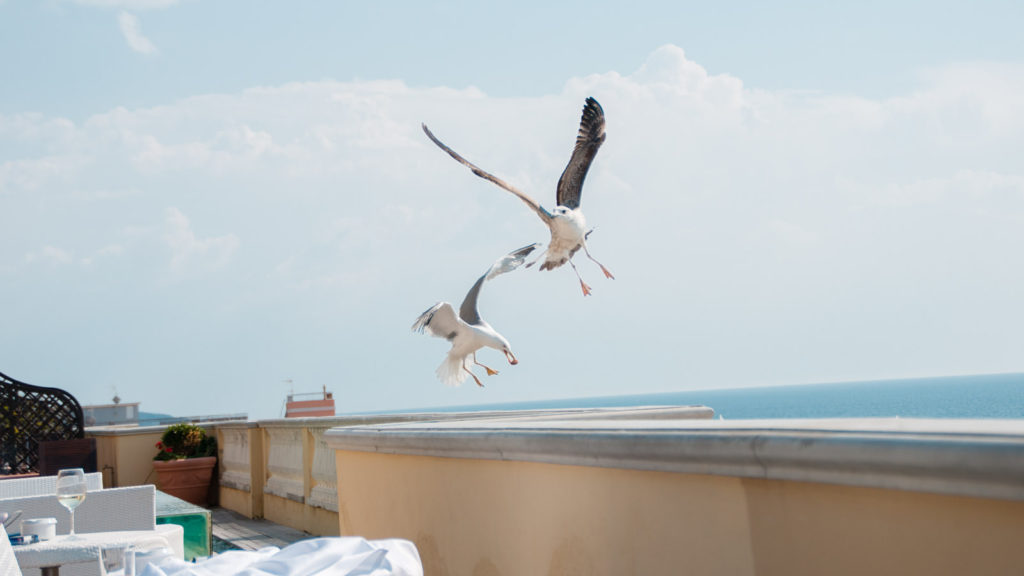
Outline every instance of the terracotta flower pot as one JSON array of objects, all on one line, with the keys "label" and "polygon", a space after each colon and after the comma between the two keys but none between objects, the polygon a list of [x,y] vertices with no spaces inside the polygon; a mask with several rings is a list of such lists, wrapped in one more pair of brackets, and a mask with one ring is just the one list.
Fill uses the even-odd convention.
[{"label": "terracotta flower pot", "polygon": [[159,490],[200,506],[206,506],[208,493],[210,488],[213,470],[218,458],[214,456],[180,460],[158,461],[152,462],[157,473],[157,482]]}]

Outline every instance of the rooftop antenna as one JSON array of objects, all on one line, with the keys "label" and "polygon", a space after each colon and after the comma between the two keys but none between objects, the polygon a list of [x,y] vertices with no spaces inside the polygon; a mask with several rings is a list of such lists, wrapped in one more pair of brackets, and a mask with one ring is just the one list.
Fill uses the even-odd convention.
[{"label": "rooftop antenna", "polygon": [[289,385],[289,393],[285,402],[282,403],[280,414],[283,418],[285,416],[287,403],[292,400],[294,392],[293,381],[290,377],[282,381]]}]

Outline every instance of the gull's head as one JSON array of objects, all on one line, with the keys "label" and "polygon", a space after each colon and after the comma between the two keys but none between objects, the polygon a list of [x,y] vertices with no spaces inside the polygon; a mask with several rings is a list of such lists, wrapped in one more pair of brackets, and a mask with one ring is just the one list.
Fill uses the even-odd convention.
[{"label": "gull's head", "polygon": [[564,206],[559,205],[554,208],[551,213],[553,217],[564,217],[572,211],[570,209]]},{"label": "gull's head", "polygon": [[497,335],[498,345],[494,346],[493,347],[501,351],[505,356],[508,362],[512,365],[516,365],[518,361],[512,352],[510,343],[505,338],[499,334]]}]

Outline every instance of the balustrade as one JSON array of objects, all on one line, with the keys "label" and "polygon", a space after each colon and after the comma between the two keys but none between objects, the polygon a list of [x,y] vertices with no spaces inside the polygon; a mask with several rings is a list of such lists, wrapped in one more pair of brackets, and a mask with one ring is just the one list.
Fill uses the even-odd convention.
[{"label": "balustrade", "polygon": [[247,492],[252,488],[252,476],[249,437],[249,431],[247,427],[232,427],[224,426],[220,428],[221,442],[220,477],[220,485]]},{"label": "balustrade", "polygon": [[265,429],[268,448],[267,457],[267,479],[263,492],[298,502],[305,502],[304,473],[304,437],[306,433],[304,426],[280,426],[274,425]]},{"label": "balustrade", "polygon": [[312,437],[313,454],[311,475],[312,483],[309,500],[310,505],[326,509],[334,512],[338,512],[337,495],[337,485],[335,455],[334,450],[326,444],[324,433],[331,427],[327,426],[309,427],[308,431]]}]

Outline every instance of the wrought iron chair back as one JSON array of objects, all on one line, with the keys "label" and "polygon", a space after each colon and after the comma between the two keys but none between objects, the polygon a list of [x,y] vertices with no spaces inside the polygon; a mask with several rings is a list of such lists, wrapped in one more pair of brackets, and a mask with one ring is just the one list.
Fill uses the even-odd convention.
[{"label": "wrought iron chair back", "polygon": [[39,471],[39,442],[44,441],[84,438],[84,417],[81,405],[71,394],[61,389],[32,385],[13,379],[0,372],[0,474],[21,474]]}]

